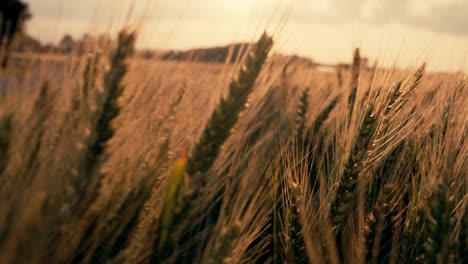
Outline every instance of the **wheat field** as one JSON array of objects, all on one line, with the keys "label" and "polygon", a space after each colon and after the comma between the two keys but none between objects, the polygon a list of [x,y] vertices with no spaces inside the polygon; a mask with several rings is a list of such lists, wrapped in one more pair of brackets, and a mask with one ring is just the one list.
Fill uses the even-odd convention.
[{"label": "wheat field", "polygon": [[350,57],[351,67],[325,71],[270,52],[274,41],[265,34],[234,64],[146,60],[133,56],[136,32],[124,30],[118,34],[115,45],[103,46],[96,44],[87,55],[68,58],[43,57],[22,59],[1,73],[0,130],[0,263],[464,263],[468,263],[468,148],[467,133],[468,78],[462,73],[426,73],[424,64],[407,69],[362,66],[358,49]]}]

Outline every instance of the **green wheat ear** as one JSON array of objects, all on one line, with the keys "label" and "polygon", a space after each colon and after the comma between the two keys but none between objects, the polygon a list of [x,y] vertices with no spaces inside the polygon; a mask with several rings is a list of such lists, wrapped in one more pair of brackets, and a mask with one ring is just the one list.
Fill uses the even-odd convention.
[{"label": "green wheat ear", "polygon": [[298,208],[299,199],[300,195],[299,187],[289,185],[289,199],[287,207],[287,218],[286,222],[287,228],[287,236],[286,245],[287,249],[286,251],[287,259],[294,263],[302,264],[309,263],[307,253],[305,247],[305,243],[303,231],[299,213]]},{"label": "green wheat ear", "polygon": [[281,179],[278,170],[273,171],[273,186],[272,190],[273,198],[272,227],[273,259],[273,264],[277,264],[282,263],[282,256],[283,250],[282,252],[281,237],[281,225],[280,212],[282,204],[279,203],[283,200],[278,198],[281,194],[280,189],[281,189],[280,182]]},{"label": "green wheat ear", "polygon": [[110,58],[111,64],[111,68],[104,78],[105,96],[102,105],[101,114],[99,118],[98,117],[96,139],[91,148],[91,155],[93,156],[101,154],[104,149],[104,144],[114,135],[114,130],[111,125],[112,120],[119,114],[120,109],[117,103],[118,99],[123,92],[123,79],[128,70],[128,67],[125,60],[134,53],[134,44],[136,37],[135,32],[128,33],[125,31],[119,32],[117,49],[111,54]]},{"label": "green wheat ear", "polygon": [[353,113],[355,103],[357,94],[359,79],[361,62],[360,53],[359,49],[355,49],[354,57],[351,72],[352,77],[351,78],[350,90],[351,89],[348,99],[348,112],[349,110],[348,122],[351,122],[351,120]]},{"label": "green wheat ear", "polygon": [[158,253],[153,257],[157,258],[161,257],[166,249],[166,246],[169,239],[174,222],[177,198],[179,191],[183,184],[185,171],[186,171],[187,158],[183,155],[177,162],[169,178],[166,196],[164,200],[163,208],[161,213],[160,222],[160,230],[156,245],[157,249],[154,250]]},{"label": "green wheat ear", "polygon": [[100,104],[96,118],[96,122],[93,128],[93,135],[88,146],[88,152],[87,171],[90,172],[97,164],[100,156],[103,152],[107,142],[114,134],[114,130],[112,127],[111,123],[119,113],[120,109],[117,102],[124,89],[122,82],[128,70],[126,59],[132,55],[134,51],[134,44],[136,36],[134,32],[120,31],[118,38],[118,47],[110,55],[110,70],[104,75],[104,93],[102,101],[97,103]]},{"label": "green wheat ear", "polygon": [[237,121],[239,113],[244,109],[248,96],[252,92],[256,79],[260,72],[270,50],[272,46],[273,42],[271,37],[264,33],[255,45],[250,53],[244,66],[239,73],[237,80],[232,81],[229,86],[229,93],[226,99],[222,98],[220,102],[212,114],[199,141],[195,146],[188,161],[187,171],[191,176],[199,172],[206,172],[214,162],[222,145],[229,135],[231,130]]},{"label": "green wheat ear", "polygon": [[384,109],[384,117],[388,115],[392,112],[398,112],[402,108],[416,88],[417,88],[420,83],[425,71],[425,64],[421,64],[423,65],[417,70],[409,81],[408,86],[405,90],[401,81],[395,84],[392,88],[387,98],[387,103]]},{"label": "green wheat ear", "polygon": [[451,232],[453,231],[455,226],[452,220],[452,213],[454,209],[453,198],[449,192],[447,181],[447,179],[443,179],[444,182],[438,185],[435,191],[428,201],[428,211],[426,219],[423,238],[424,242],[423,247],[423,253],[422,257],[426,263],[449,263],[450,259],[457,255],[454,251],[454,247],[451,245],[450,236]]},{"label": "green wheat ear", "polygon": [[342,232],[347,220],[346,217],[350,210],[356,195],[356,191],[357,185],[365,157],[366,153],[370,146],[372,138],[376,128],[377,118],[373,112],[374,107],[370,106],[368,109],[363,122],[360,127],[356,136],[355,136],[351,150],[343,172],[339,180],[334,199],[332,202],[330,210],[331,217],[334,227],[338,233]]},{"label": "green wheat ear", "polygon": [[328,104],[316,118],[313,125],[313,135],[316,136],[322,126],[328,118],[330,114],[336,106],[339,100],[340,96],[338,95]]},{"label": "green wheat ear", "polygon": [[[109,54],[110,66],[109,70],[105,73],[103,82],[104,90],[101,96],[98,98],[96,110],[88,117],[90,124],[91,133],[84,141],[85,149],[79,158],[79,170],[72,180],[72,186],[74,194],[70,202],[73,212],[73,217],[77,220],[85,215],[92,204],[99,195],[99,187],[102,179],[102,175],[99,171],[100,166],[105,158],[104,153],[108,142],[113,136],[115,131],[111,124],[120,112],[118,101],[123,91],[124,87],[122,83],[125,76],[128,71],[127,60],[134,52],[134,45],[136,37],[136,33],[123,30],[118,34],[118,40],[117,47]],[[91,220],[86,223],[85,231],[75,235],[80,243],[73,245],[77,248],[71,249],[76,251],[74,255],[68,256],[71,263],[83,262],[83,258],[89,257],[94,252],[84,253],[89,251],[88,246],[98,229],[93,221],[97,221],[100,217],[98,213],[94,213],[88,216]]]},{"label": "green wheat ear", "polygon": [[387,241],[382,241],[385,229],[388,225],[388,216],[391,210],[392,203],[391,205],[392,194],[397,190],[397,186],[393,184],[386,184],[382,189],[375,204],[367,216],[366,222],[364,230],[364,236],[366,243],[366,256],[367,260],[371,263],[378,263],[377,261],[382,249],[383,245],[381,245]]},{"label": "green wheat ear", "polygon": [[199,189],[204,186],[204,179],[198,174],[208,171],[214,162],[222,145],[229,136],[231,130],[237,122],[238,116],[244,108],[249,95],[252,91],[256,80],[261,70],[273,43],[272,39],[265,32],[254,46],[248,57],[244,66],[239,73],[238,78],[230,83],[229,88],[229,93],[226,98],[222,98],[219,104],[213,112],[207,124],[199,141],[195,146],[190,156],[187,161],[186,172],[189,176],[196,176],[196,186],[190,186],[183,189],[176,199],[174,199],[174,204],[179,199],[181,205],[169,204],[171,209],[169,214],[168,210],[162,212],[161,219],[169,219],[169,215],[171,219],[170,223],[161,222],[161,226],[157,233],[157,237],[154,242],[154,247],[151,258],[151,263],[162,263],[171,253],[171,242],[170,240],[173,228],[177,226],[182,220],[182,214],[189,210],[192,203],[197,197],[199,193]]},{"label": "green wheat ear", "polygon": [[[95,173],[103,159],[102,154],[103,154],[107,143],[113,136],[115,132],[111,122],[116,118],[120,111],[118,104],[118,100],[123,91],[124,87],[122,83],[128,69],[126,61],[134,52],[134,44],[136,37],[135,32],[128,32],[124,30],[118,34],[118,44],[116,48],[109,56],[110,62],[110,68],[104,77],[104,91],[96,111],[90,116],[91,122],[91,135],[86,141],[86,151],[84,159],[82,161],[82,167],[79,175],[75,181],[76,187],[80,196],[86,196],[86,200],[82,201],[82,207],[85,208],[90,204],[95,197],[99,180],[98,177],[89,177]],[[92,192],[92,194],[85,195],[84,192]]]},{"label": "green wheat ear", "polygon": [[343,84],[343,80],[342,71],[341,67],[337,67],[336,73],[336,77],[338,86],[338,88],[342,88]]},{"label": "green wheat ear", "polygon": [[6,167],[8,155],[9,148],[10,144],[12,128],[12,121],[13,117],[12,114],[7,114],[0,119],[0,174],[1,176]]},{"label": "green wheat ear", "polygon": [[297,137],[300,141],[303,137],[306,124],[305,125],[309,104],[309,88],[305,88],[300,96],[298,108],[296,114],[296,118],[295,118],[297,133]]}]

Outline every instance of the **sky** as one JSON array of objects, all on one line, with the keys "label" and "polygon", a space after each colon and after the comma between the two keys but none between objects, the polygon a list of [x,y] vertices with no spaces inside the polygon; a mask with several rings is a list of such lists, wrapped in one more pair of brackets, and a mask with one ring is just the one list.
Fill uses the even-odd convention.
[{"label": "sky", "polygon": [[467,68],[465,62],[468,56],[468,0],[79,0],[22,0],[29,4],[33,17],[26,27],[29,33],[45,42],[57,42],[66,32],[77,38],[87,32],[95,33],[108,32],[112,34],[125,25],[133,25],[139,28],[139,39],[137,44],[140,48],[173,49],[186,49],[219,45],[243,41],[253,41],[265,30],[275,37],[275,51],[288,54],[299,54],[324,63],[350,62],[353,49],[359,47],[363,55],[384,64],[395,64],[405,67],[413,67],[426,60],[431,69],[447,71],[454,71]]}]

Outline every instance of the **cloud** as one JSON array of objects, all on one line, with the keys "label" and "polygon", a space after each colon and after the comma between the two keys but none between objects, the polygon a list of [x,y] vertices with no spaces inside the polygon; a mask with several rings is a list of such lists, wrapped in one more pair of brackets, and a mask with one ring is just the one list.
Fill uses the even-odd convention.
[{"label": "cloud", "polygon": [[[265,14],[276,13],[281,20],[281,12],[289,12],[289,21],[300,23],[340,24],[358,21],[371,25],[382,25],[390,23],[397,23],[420,28],[439,33],[449,33],[459,35],[468,35],[468,0],[331,0],[293,0],[289,1],[279,0],[174,0],[170,1],[156,1],[157,4],[149,9],[148,19],[159,21],[204,21],[211,22],[230,21],[248,16],[252,18],[251,14],[246,14],[253,10],[256,15],[265,17]],[[121,0],[117,8],[113,0],[85,0],[77,1],[55,0],[29,0],[34,15],[56,18],[87,21],[97,14],[100,19],[114,16],[116,11],[120,17],[124,17],[132,0]],[[141,3],[146,1],[136,1],[135,15],[142,14],[145,5]],[[417,10],[428,10],[423,14],[417,14]],[[292,9],[288,11],[290,5],[294,5]]]},{"label": "cloud", "polygon": [[[448,33],[462,35],[468,35],[468,0],[458,1],[443,1],[446,3],[429,3],[425,1],[417,0],[328,0],[326,10],[318,10],[314,9],[310,6],[298,6],[291,16],[292,21],[303,23],[317,23],[339,24],[348,23],[354,21],[358,21],[372,25],[382,25],[390,23],[395,23],[422,28],[431,31],[439,33]],[[428,8],[426,13],[417,15],[415,11],[410,8],[411,3],[421,9]]]},{"label": "cloud", "polygon": [[329,0],[329,7],[327,13],[320,14],[320,13],[316,11],[316,18],[328,23],[341,23],[360,18],[362,11],[363,7],[367,0]]},{"label": "cloud", "polygon": [[369,24],[376,24],[378,25],[401,21],[406,19],[409,14],[409,9],[408,9],[410,1],[406,0],[381,0],[379,1],[375,1],[368,3],[366,7],[362,18],[361,19],[365,22]]},{"label": "cloud", "polygon": [[407,23],[416,26],[422,27],[435,32],[448,33],[463,35],[468,35],[468,0],[462,0],[464,1],[441,4],[436,4],[431,6],[428,11],[428,14],[423,16],[410,16],[404,21]]},{"label": "cloud", "polygon": [[361,10],[367,0],[327,0],[326,5],[319,8],[310,1],[309,3],[305,1],[295,5],[291,13],[290,18],[292,21],[302,23],[313,23],[315,22],[327,24],[336,24],[345,23],[354,20],[359,19],[361,15]]}]

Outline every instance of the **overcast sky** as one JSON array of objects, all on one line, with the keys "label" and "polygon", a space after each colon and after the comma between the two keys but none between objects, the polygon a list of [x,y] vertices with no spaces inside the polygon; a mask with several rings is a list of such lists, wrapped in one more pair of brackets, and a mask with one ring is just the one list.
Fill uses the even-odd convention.
[{"label": "overcast sky", "polygon": [[316,60],[329,63],[350,61],[354,47],[361,47],[363,54],[380,61],[397,62],[403,65],[416,64],[424,60],[428,60],[434,69],[455,70],[461,68],[468,54],[468,0],[79,0],[27,0],[34,18],[28,23],[28,32],[44,41],[58,41],[66,31],[77,37],[87,32],[114,32],[130,18],[131,22],[143,21],[138,44],[141,47],[152,47],[162,49],[183,49],[225,44],[230,42],[254,40],[265,27],[276,36],[276,50],[286,53],[292,52],[311,57]]}]

